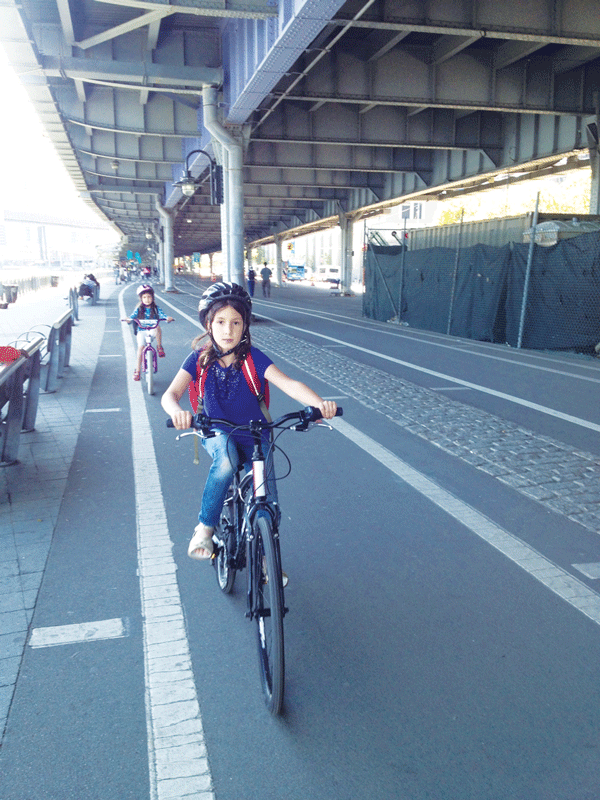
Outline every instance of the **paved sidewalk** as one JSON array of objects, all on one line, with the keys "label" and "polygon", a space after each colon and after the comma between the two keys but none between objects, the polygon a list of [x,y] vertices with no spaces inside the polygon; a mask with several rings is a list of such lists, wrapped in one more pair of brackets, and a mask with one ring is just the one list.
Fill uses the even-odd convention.
[{"label": "paved sidewalk", "polygon": [[[31,621],[80,428],[105,328],[105,308],[102,302],[119,288],[106,281],[101,290],[101,302],[96,306],[80,305],[79,320],[73,329],[70,365],[66,370],[57,392],[40,394],[35,430],[22,434],[17,464],[0,468],[0,742],[3,734]],[[36,326],[50,325],[67,310],[68,284],[24,294],[6,309],[0,311],[0,345],[11,344],[21,334]]]}]

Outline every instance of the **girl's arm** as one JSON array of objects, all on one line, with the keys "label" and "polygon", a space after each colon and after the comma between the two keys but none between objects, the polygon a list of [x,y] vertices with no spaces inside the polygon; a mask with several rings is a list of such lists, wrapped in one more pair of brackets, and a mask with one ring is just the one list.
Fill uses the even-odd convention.
[{"label": "girl's arm", "polygon": [[157,317],[159,321],[166,321],[169,323],[175,320],[174,319],[174,318],[167,315],[162,308],[157,306]]},{"label": "girl's arm", "polygon": [[171,418],[175,427],[180,430],[191,428],[192,419],[192,415],[190,411],[182,409],[180,405],[180,400],[187,389],[193,377],[185,369],[180,369],[177,373],[172,382],[162,397],[161,402],[162,407]]},{"label": "girl's arm", "polygon": [[324,418],[331,419],[336,415],[337,405],[334,401],[325,401],[315,392],[302,382],[292,379],[272,363],[265,371],[265,378],[274,385],[303,406],[314,406],[319,408]]}]

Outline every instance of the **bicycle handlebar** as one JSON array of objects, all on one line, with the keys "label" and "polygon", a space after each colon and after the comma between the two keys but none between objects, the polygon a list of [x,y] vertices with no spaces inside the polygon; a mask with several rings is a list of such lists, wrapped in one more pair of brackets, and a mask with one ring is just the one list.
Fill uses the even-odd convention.
[{"label": "bicycle handlebar", "polygon": [[[293,430],[302,431],[307,430],[310,423],[316,422],[323,418],[319,408],[308,406],[301,410],[286,414],[271,422],[259,420],[242,425],[226,420],[208,417],[202,413],[198,413],[192,416],[192,428],[207,433],[212,433],[216,425],[224,425],[232,429],[241,430],[253,430],[258,432],[273,429],[281,426],[288,421],[298,420],[299,425],[289,426]],[[174,428],[173,421],[169,418],[166,422],[166,427]],[[343,408],[337,407],[336,416],[343,416]]]},{"label": "bicycle handlebar", "polygon": [[[129,318],[124,318],[119,321],[123,322],[127,322],[131,321],[136,323],[140,329],[145,330],[152,330],[158,327],[160,323],[164,321],[168,323],[176,320],[163,320],[165,319],[157,320],[148,320],[140,319],[140,320]],[[150,325],[143,324],[152,321],[156,324]]]}]

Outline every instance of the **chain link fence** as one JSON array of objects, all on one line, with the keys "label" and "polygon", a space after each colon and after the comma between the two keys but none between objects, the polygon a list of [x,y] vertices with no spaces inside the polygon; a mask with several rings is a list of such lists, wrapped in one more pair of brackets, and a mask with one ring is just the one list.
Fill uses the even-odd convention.
[{"label": "chain link fence", "polygon": [[480,243],[462,244],[460,232],[453,247],[435,246],[412,250],[410,233],[400,236],[394,231],[368,231],[364,259],[365,293],[363,299],[363,314],[367,317],[450,335],[532,349],[566,350],[592,354],[600,339],[600,230],[560,239],[554,230],[555,244],[547,245],[549,227],[542,224],[530,229],[528,238],[535,241],[511,241],[498,246]]}]

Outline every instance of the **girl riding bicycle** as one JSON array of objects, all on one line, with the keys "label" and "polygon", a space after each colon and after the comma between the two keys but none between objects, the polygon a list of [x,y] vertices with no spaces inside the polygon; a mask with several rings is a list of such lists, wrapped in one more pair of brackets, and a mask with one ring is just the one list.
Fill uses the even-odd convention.
[{"label": "girl riding bicycle", "polygon": [[[335,417],[337,406],[335,402],[324,400],[305,384],[286,375],[261,351],[251,345],[250,329],[252,303],[247,291],[236,283],[214,283],[201,296],[198,309],[200,323],[207,332],[192,342],[194,350],[186,359],[160,402],[178,430],[191,428],[193,414],[181,407],[180,401],[185,391],[189,389],[192,406],[200,401],[204,414],[243,425],[253,420],[266,420],[264,398],[270,382],[300,404],[318,407],[325,419]],[[210,559],[214,550],[212,539],[235,468],[240,464],[250,466],[253,446],[249,438],[234,433],[201,440],[213,460],[203,492],[199,521],[189,545],[188,556],[197,559]],[[272,460],[270,456],[267,463],[267,496],[270,502],[277,502]],[[200,346],[207,337],[209,342]]]},{"label": "girl riding bicycle", "polygon": [[[140,299],[134,311],[126,321],[129,325],[133,322],[145,320],[155,320],[171,322],[175,319],[167,316],[155,301],[154,290],[152,286],[147,284],[143,284],[138,288],[137,293]],[[145,344],[143,336],[140,332],[142,327],[138,325],[136,333],[138,342],[137,365],[132,378],[136,381],[140,381],[140,375],[142,356]],[[157,349],[159,357],[164,357],[165,353],[162,347],[162,332],[159,325],[155,330],[157,345]]]}]

